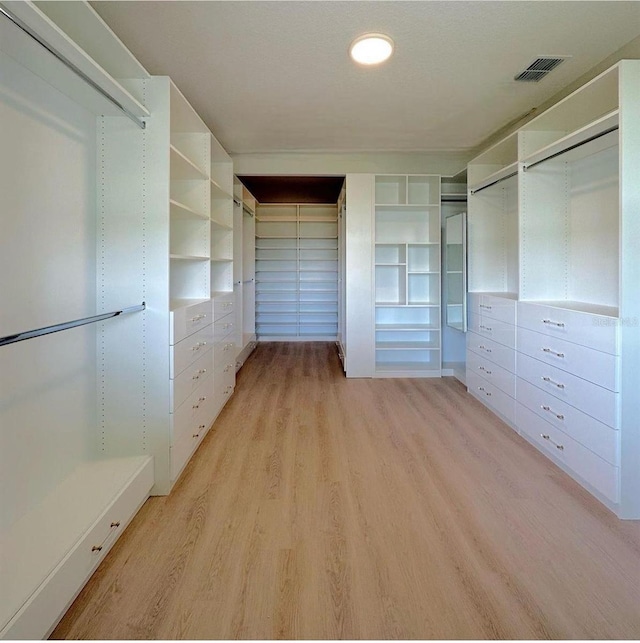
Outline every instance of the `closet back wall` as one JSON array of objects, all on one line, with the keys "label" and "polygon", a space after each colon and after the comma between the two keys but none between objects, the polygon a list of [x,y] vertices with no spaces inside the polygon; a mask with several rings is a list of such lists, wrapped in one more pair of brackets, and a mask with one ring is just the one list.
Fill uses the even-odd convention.
[{"label": "closet back wall", "polygon": [[[0,259],[0,332],[1,336],[95,314],[96,284],[96,234],[95,203],[96,131],[95,116],[76,104],[0,52],[1,91],[0,96],[0,149],[0,193],[2,197],[0,237],[3,241]],[[96,325],[92,325],[0,348],[0,496],[2,535],[19,518],[22,511],[37,504],[44,495],[98,448],[85,427],[97,425],[96,386]]]}]

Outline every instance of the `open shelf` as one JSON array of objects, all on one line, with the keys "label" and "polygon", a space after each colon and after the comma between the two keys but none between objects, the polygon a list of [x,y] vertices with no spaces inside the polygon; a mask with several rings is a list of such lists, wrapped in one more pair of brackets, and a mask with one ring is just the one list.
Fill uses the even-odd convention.
[{"label": "open shelf", "polygon": [[206,220],[210,217],[208,215],[197,211],[190,207],[174,199],[170,199],[170,215],[172,219],[201,219]]},{"label": "open shelf", "polygon": [[172,180],[195,180],[208,179],[208,175],[173,145],[170,145],[170,171]]},{"label": "open shelf", "polygon": [[[319,337],[332,339],[336,337],[338,317],[337,312],[338,278],[337,205],[277,204],[259,204],[256,211],[256,305],[259,317],[257,325],[259,339],[280,338]],[[277,318],[278,314],[290,315],[285,318]],[[314,305],[313,309],[308,308],[310,302]]]}]

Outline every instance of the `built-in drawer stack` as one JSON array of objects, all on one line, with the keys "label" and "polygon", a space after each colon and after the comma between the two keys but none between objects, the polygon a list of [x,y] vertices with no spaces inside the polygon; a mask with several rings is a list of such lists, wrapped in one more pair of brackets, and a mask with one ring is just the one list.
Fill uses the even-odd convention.
[{"label": "built-in drawer stack", "polygon": [[214,341],[214,332],[212,302],[207,300],[194,305],[177,309],[171,316],[170,361],[171,460],[171,479],[176,479],[215,418],[214,373],[213,351]]},{"label": "built-in drawer stack", "polygon": [[466,382],[469,392],[485,404],[511,425],[515,425],[515,396],[516,390],[515,377],[515,337],[516,301],[510,298],[481,293],[469,293]]},{"label": "built-in drawer stack", "polygon": [[236,356],[234,297],[233,293],[214,294],[213,303],[213,313],[214,317],[213,328],[213,340],[214,344],[213,351],[214,378],[215,394],[215,412],[216,416],[232,394],[235,386],[235,354]]},{"label": "built-in drawer stack", "polygon": [[615,504],[619,498],[619,411],[618,362],[619,346],[618,331],[615,318],[543,305],[519,302],[517,316],[517,390],[516,423],[519,431],[583,483]]}]

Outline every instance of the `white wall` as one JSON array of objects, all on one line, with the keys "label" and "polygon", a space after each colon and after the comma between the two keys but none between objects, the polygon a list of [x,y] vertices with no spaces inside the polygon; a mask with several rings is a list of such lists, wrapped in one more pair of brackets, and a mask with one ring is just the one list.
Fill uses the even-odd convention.
[{"label": "white wall", "polygon": [[340,175],[350,173],[363,173],[382,174],[387,173],[410,174],[439,174],[452,177],[465,169],[470,156],[467,152],[457,152],[422,153],[383,152],[369,153],[301,153],[259,154],[242,154],[232,155],[235,173],[239,175]]}]

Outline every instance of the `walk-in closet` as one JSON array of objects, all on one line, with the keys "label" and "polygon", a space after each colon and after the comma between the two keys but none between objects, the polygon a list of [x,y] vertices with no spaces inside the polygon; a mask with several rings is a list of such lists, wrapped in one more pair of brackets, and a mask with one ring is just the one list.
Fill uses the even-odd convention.
[{"label": "walk-in closet", "polygon": [[640,2],[508,3],[475,0],[454,3],[160,2],[0,0],[0,639],[190,639],[640,639],[640,296]]}]

